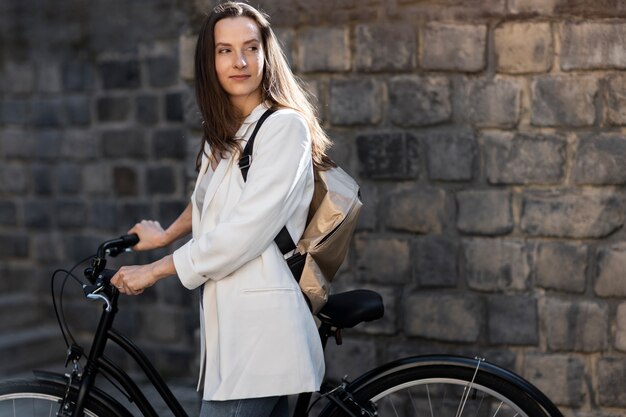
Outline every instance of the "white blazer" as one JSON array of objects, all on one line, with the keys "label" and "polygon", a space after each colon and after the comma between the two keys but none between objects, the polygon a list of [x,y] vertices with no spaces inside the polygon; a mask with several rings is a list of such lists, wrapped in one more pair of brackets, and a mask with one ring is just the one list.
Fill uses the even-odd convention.
[{"label": "white blazer", "polygon": [[[173,254],[174,264],[180,280],[185,287],[193,289],[204,284],[201,309],[202,353],[200,375],[205,374],[203,400],[226,400],[292,394],[319,390],[324,371],[323,351],[315,323],[301,292],[273,239],[285,224],[296,243],[304,229],[314,186],[310,134],[305,120],[294,110],[281,109],[270,116],[261,127],[255,140],[251,164],[245,184],[236,158],[228,157],[220,161],[208,186],[202,207],[197,207],[195,191],[192,196],[192,239]],[[236,135],[246,142],[267,106],[261,104],[247,117]],[[203,157],[196,188],[210,164],[208,158]]]}]

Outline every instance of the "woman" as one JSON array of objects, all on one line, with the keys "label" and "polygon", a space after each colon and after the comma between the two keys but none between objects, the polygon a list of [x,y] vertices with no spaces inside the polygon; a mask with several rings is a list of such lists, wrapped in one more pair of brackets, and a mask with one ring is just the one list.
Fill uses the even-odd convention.
[{"label": "woman", "polygon": [[[201,288],[202,347],[201,374],[205,377],[201,416],[287,416],[285,395],[318,390],[324,373],[323,354],[316,327],[303,296],[273,238],[285,224],[294,241],[298,241],[304,229],[313,190],[313,167],[324,169],[332,164],[325,153],[330,141],[319,126],[312,106],[291,72],[265,16],[247,4],[230,2],[217,6],[207,18],[199,34],[195,59],[196,97],[203,119],[203,143],[197,159],[198,177],[190,204],[166,231],[155,221],[142,221],[129,230],[141,238],[135,250],[147,250],[165,246],[192,232],[192,239],[173,253],[151,264],[122,267],[112,281],[122,293],[136,295],[163,278],[174,275],[189,289]],[[238,166],[239,155],[261,115],[270,107],[278,110],[262,124],[255,141],[252,161],[245,183]]]}]

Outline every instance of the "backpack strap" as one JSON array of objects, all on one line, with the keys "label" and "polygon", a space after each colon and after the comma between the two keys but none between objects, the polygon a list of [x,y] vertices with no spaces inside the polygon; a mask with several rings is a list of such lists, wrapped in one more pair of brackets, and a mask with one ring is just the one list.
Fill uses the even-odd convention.
[{"label": "backpack strap", "polygon": [[[243,151],[238,163],[241,171],[244,182],[246,182],[248,170],[252,162],[252,154],[255,137],[264,121],[273,113],[277,110],[274,109],[267,109],[259,119]],[[281,252],[281,253],[286,254],[297,248],[291,237],[285,225],[274,239],[274,240]]]}]

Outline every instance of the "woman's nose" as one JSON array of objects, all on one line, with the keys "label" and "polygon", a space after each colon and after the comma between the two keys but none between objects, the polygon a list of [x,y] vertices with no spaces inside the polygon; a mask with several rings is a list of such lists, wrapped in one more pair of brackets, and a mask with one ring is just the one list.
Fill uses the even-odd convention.
[{"label": "woman's nose", "polygon": [[244,54],[242,53],[238,53],[236,56],[235,60],[234,65],[235,68],[240,69],[244,68],[247,66],[247,62]]}]

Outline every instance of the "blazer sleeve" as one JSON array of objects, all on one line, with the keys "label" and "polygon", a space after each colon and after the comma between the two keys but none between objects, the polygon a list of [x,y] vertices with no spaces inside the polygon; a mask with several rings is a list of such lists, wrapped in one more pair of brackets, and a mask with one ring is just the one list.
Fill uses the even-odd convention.
[{"label": "blazer sleeve", "polygon": [[[177,273],[183,285],[190,289],[196,288],[209,279],[218,280],[227,276],[251,260],[261,255],[268,247],[307,195],[307,175],[312,172],[311,139],[305,120],[293,110],[281,110],[270,116],[259,130],[254,146],[252,160],[240,199],[235,208],[212,230],[190,241],[174,252],[173,258]],[[235,164],[234,169],[239,169]]]}]

